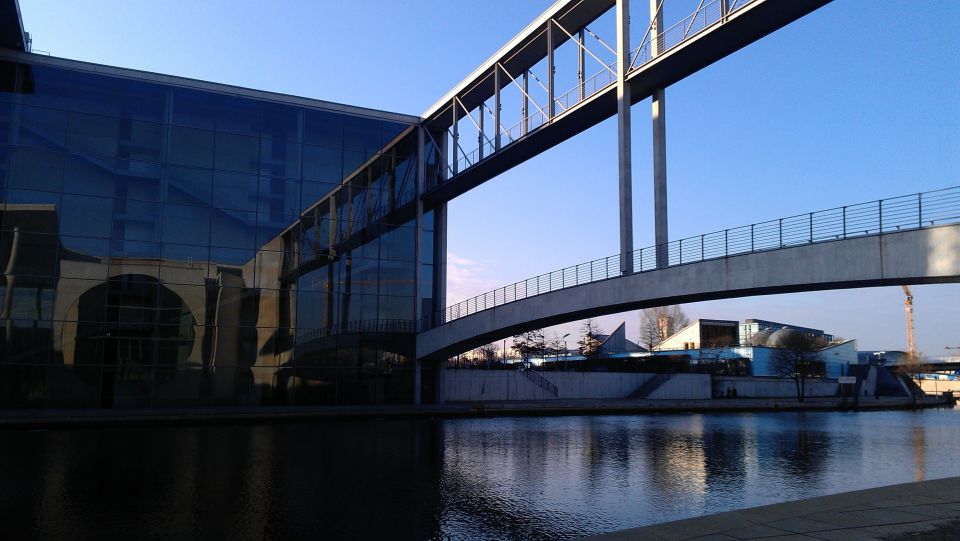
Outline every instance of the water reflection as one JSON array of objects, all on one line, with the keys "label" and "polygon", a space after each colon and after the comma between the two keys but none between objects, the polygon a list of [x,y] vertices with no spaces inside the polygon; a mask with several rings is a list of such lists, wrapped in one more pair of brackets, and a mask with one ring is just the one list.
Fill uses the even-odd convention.
[{"label": "water reflection", "polygon": [[170,537],[252,539],[311,537],[350,539],[560,539],[779,501],[921,479],[960,475],[954,453],[960,444],[960,410],[920,412],[822,413],[477,419],[438,421],[374,421],[235,426],[23,431],[5,431],[0,452],[0,523],[7,525],[6,537],[128,539],[163,530]]}]

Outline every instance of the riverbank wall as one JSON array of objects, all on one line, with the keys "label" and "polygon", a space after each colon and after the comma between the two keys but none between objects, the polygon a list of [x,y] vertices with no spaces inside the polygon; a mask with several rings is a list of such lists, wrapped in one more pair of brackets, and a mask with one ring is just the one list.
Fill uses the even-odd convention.
[{"label": "riverbank wall", "polygon": [[[464,369],[447,369],[444,374],[444,400],[450,402],[550,400],[555,399],[613,399],[630,398],[686,400],[719,397],[768,398],[796,398],[797,392],[793,378],[773,377],[737,377],[690,373],[666,374],[641,373],[535,371]],[[809,378],[805,384],[804,396],[810,398],[841,396],[838,380],[830,378]],[[862,395],[875,396],[875,379],[872,370],[858,387]],[[902,395],[908,395],[905,388]]]}]

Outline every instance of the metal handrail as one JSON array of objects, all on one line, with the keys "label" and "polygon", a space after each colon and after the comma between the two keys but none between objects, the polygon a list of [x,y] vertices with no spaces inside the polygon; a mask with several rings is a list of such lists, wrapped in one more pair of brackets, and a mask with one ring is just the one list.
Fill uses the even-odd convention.
[{"label": "metal handrail", "polygon": [[408,319],[370,319],[368,320],[356,320],[340,323],[324,328],[320,328],[298,333],[295,337],[295,344],[302,345],[326,337],[346,333],[362,333],[366,332],[377,333],[395,333],[408,334],[417,331],[417,321]]},{"label": "metal handrail", "polygon": [[[673,241],[663,245],[643,247],[630,253],[635,273],[658,270],[657,253],[664,254],[666,267],[670,267],[739,255],[782,249],[802,245],[930,227],[960,222],[960,185],[947,188],[816,211],[713,232]],[[462,317],[519,300],[559,290],[608,279],[621,277],[620,255],[616,254],[543,274],[507,285],[449,306],[425,318],[420,325],[421,330],[432,328]]]}]

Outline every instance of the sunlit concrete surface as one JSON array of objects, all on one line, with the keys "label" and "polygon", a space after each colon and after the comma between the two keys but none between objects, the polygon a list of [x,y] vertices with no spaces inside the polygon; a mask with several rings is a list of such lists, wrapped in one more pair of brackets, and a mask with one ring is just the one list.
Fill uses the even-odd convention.
[{"label": "sunlit concrete surface", "polygon": [[758,507],[638,528],[584,538],[593,541],[661,541],[758,539],[775,540],[870,540],[912,538],[911,534],[923,534],[918,539],[956,539],[949,534],[960,532],[960,477],[942,479],[889,486]]}]

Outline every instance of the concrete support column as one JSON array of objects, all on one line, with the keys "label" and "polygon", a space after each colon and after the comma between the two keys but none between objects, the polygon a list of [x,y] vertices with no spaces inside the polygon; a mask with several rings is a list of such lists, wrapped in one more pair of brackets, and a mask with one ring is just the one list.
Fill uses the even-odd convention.
[{"label": "concrete support column", "polygon": [[458,155],[457,155],[459,144],[458,122],[457,107],[457,100],[455,96],[451,102],[452,120],[452,139],[451,143],[452,159],[452,175],[456,175],[458,172]]},{"label": "concrete support column", "polygon": [[585,100],[585,32],[582,28],[578,33],[578,41],[580,46],[578,52],[578,71],[579,97],[580,101]]},{"label": "concrete support column", "polygon": [[555,115],[555,65],[554,61],[555,51],[554,26],[551,19],[547,23],[547,91],[548,97],[547,112],[549,119],[553,119]]},{"label": "concrete support column", "polygon": [[653,162],[655,236],[657,268],[663,268],[668,266],[668,216],[667,193],[666,158],[665,107],[665,89],[657,89],[652,93]]},{"label": "concrete support column", "polygon": [[522,130],[521,128],[522,135],[526,135],[528,133],[529,123],[529,100],[528,96],[529,90],[529,70],[524,70],[522,77],[522,87],[523,91],[522,104]]},{"label": "concrete support column", "polygon": [[[659,88],[652,91],[652,128],[654,204],[656,258],[656,268],[663,268],[669,265],[669,257],[667,244],[669,240],[668,232],[666,159],[665,88]],[[661,0],[650,0],[651,28],[651,54],[654,58],[662,53],[663,44],[659,35],[663,28],[663,14]]]},{"label": "concrete support column", "polygon": [[495,90],[494,95],[494,102],[493,117],[495,133],[494,142],[494,150],[499,150],[501,146],[501,102],[500,98],[501,88],[501,71],[498,63],[494,68],[494,86]]},{"label": "concrete support column", "polygon": [[617,105],[619,188],[620,232],[620,271],[625,275],[634,272],[632,259],[633,243],[632,193],[631,127],[631,97],[629,83],[625,80],[630,57],[629,32],[629,0],[617,0],[616,9],[617,43],[618,58],[617,67]]},{"label": "concrete support column", "polygon": [[484,125],[485,127],[484,119],[486,115],[484,111],[485,105],[485,101],[477,109],[479,114],[478,131],[478,160],[483,159],[484,155],[484,140],[485,136]]},{"label": "concrete support column", "polygon": [[[415,320],[419,330],[428,320],[429,314],[423,314],[423,300],[424,296],[423,285],[424,280],[423,273],[423,247],[424,231],[423,218],[424,210],[421,196],[425,190],[426,168],[425,143],[426,138],[425,129],[421,124],[417,130],[416,218],[415,276]],[[418,406],[421,402],[421,364],[420,359],[414,359],[414,388],[413,403]]]}]

